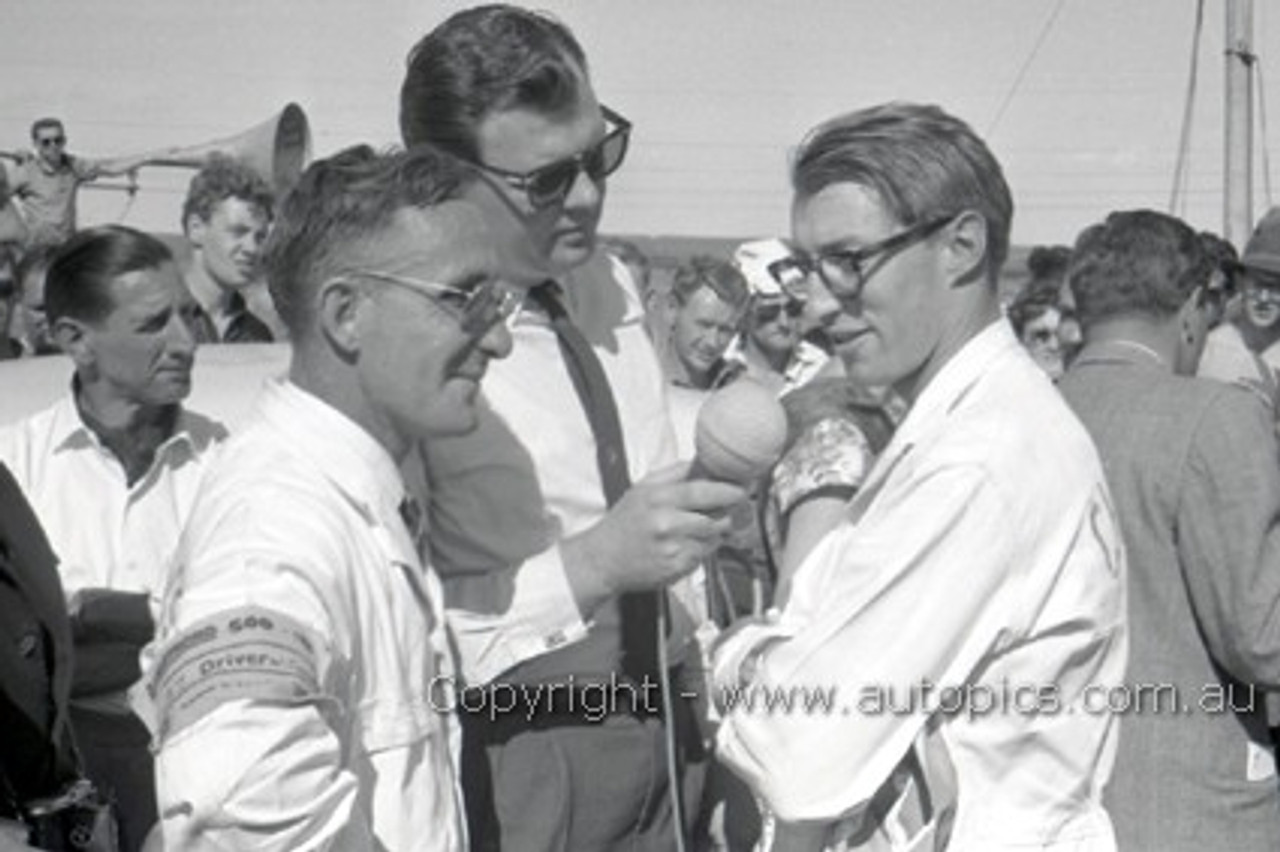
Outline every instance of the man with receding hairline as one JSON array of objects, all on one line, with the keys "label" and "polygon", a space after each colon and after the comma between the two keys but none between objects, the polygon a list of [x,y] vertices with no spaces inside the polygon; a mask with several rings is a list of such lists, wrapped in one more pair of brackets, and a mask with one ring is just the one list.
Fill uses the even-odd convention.
[{"label": "man with receding hairline", "polygon": [[464,850],[467,844],[458,779],[459,748],[453,659],[438,581],[420,549],[422,515],[398,468],[417,442],[470,431],[476,426],[478,387],[490,360],[508,354],[511,340],[504,323],[520,301],[510,287],[528,285],[498,219],[472,197],[490,193],[453,159],[431,150],[380,154],[363,145],[310,165],[285,203],[267,251],[269,286],[278,310],[290,329],[293,355],[288,378],[266,386],[245,428],[232,438],[202,483],[166,589],[149,683],[157,715],[157,779],[167,848],[282,850]]}]

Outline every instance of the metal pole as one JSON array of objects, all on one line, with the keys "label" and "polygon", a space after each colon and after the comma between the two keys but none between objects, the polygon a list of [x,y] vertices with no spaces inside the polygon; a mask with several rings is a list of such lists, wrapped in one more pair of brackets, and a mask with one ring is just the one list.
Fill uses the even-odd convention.
[{"label": "metal pole", "polygon": [[1256,58],[1252,50],[1253,0],[1227,0],[1226,41],[1225,154],[1224,237],[1237,246],[1243,245],[1252,229],[1252,107],[1253,65]]}]

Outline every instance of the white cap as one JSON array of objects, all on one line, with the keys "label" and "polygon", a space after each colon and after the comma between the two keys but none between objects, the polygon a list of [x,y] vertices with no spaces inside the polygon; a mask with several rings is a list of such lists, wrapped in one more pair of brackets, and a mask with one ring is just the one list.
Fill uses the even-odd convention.
[{"label": "white cap", "polygon": [[791,250],[779,239],[771,238],[744,243],[734,251],[733,263],[743,275],[752,294],[763,297],[779,297],[786,294],[767,269],[771,264],[792,254]]}]

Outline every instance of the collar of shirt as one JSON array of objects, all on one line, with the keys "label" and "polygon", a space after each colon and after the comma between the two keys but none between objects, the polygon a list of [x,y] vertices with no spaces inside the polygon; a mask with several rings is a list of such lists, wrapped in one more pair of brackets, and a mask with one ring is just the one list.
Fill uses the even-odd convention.
[{"label": "collar of shirt", "polygon": [[1160,355],[1149,347],[1136,341],[1120,340],[1108,340],[1087,344],[1080,352],[1072,366],[1076,368],[1094,364],[1118,364],[1168,370],[1164,360]]},{"label": "collar of shirt", "polygon": [[[73,387],[72,391],[55,406],[52,427],[53,448],[55,452],[68,451],[93,447],[115,459],[114,454],[104,446],[98,436],[83,420],[75,404]],[[147,481],[155,469],[162,464],[179,448],[192,452],[197,451],[199,442],[195,436],[191,416],[184,408],[180,412],[174,431],[156,450],[149,472],[138,481]]]},{"label": "collar of shirt", "polygon": [[[934,429],[938,420],[946,418],[969,390],[987,371],[992,362],[1010,349],[1022,350],[1008,322],[1002,316],[970,340],[945,364],[921,392],[906,414],[884,455],[889,456],[896,455],[899,449],[912,445],[921,431]],[[1028,362],[1032,367],[1030,356],[1026,356]]]},{"label": "collar of shirt", "polygon": [[400,517],[399,508],[407,493],[398,465],[384,447],[359,425],[328,403],[286,380],[272,380],[266,384],[258,412],[264,421],[290,436],[293,445],[300,454],[314,460],[324,476],[374,523],[386,525],[387,519]]}]

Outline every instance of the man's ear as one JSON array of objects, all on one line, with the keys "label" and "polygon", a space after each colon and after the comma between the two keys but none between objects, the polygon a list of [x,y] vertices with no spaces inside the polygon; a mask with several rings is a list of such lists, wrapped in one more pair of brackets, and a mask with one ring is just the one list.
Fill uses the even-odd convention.
[{"label": "man's ear", "polygon": [[343,279],[335,279],[324,284],[317,295],[318,327],[325,338],[343,360],[353,360],[361,349],[362,317],[371,303],[364,290],[354,283]]},{"label": "man's ear", "polygon": [[968,210],[959,214],[943,230],[940,236],[943,241],[945,269],[953,287],[971,283],[985,281],[988,239],[988,229],[985,217],[974,211]]},{"label": "man's ear", "polygon": [[202,248],[207,224],[203,218],[196,212],[192,212],[185,217],[184,224],[184,230],[188,240],[192,245],[198,248]]},{"label": "man's ear", "polygon": [[90,368],[96,359],[88,326],[80,320],[64,316],[55,321],[50,328],[50,335],[62,351],[70,356],[78,369]]}]

